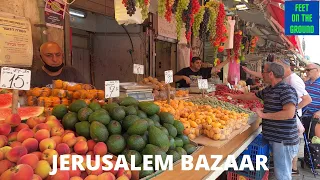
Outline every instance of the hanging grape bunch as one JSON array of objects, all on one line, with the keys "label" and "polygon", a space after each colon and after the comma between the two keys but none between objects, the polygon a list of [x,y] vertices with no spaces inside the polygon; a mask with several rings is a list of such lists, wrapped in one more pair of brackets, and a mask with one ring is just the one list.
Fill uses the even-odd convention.
[{"label": "hanging grape bunch", "polygon": [[136,10],[136,0],[123,0],[122,3],[124,3],[125,7],[126,7],[127,13],[129,16],[133,16],[131,15],[135,14]]},{"label": "hanging grape bunch", "polygon": [[141,10],[142,19],[144,20],[148,18],[148,14],[149,12],[148,10],[149,0],[136,0],[138,6]]},{"label": "hanging grape bunch", "polygon": [[174,0],[166,0],[166,8],[165,17],[168,22],[171,22],[172,13],[172,9],[175,2]]},{"label": "hanging grape bunch", "polygon": [[203,6],[202,6],[199,11],[199,12],[195,14],[194,18],[193,31],[194,36],[199,37],[200,27],[200,25],[203,19],[205,11],[205,7]]},{"label": "hanging grape bunch", "polygon": [[174,2],[172,6],[172,13],[175,14],[176,13],[179,0],[174,0]]},{"label": "hanging grape bunch", "polygon": [[[183,11],[183,21],[185,24],[185,35],[188,43],[190,41],[189,36],[189,32],[191,27],[190,20],[191,22],[192,8],[193,8],[192,5],[192,0],[190,0],[189,4],[187,9]],[[190,34],[191,36],[191,31]]]},{"label": "hanging grape bunch", "polygon": [[197,0],[191,0],[189,4],[189,7],[191,3],[191,7],[188,13],[189,13],[189,24],[190,25],[186,26],[186,36],[187,42],[190,42],[191,40],[191,27],[193,26],[194,22],[194,18],[195,14],[199,12],[200,6],[199,1]]},{"label": "hanging grape bunch", "polygon": [[181,29],[183,25],[183,18],[182,20],[183,11],[187,9],[189,4],[189,0],[179,0],[177,5],[175,17],[176,19],[176,24],[177,36],[178,40],[180,39],[181,31]]},{"label": "hanging grape bunch", "polygon": [[201,23],[200,22],[199,36],[200,40],[204,40],[205,36],[206,38],[207,26],[209,21],[210,13],[209,8],[205,7],[204,13],[203,15],[203,19]]},{"label": "hanging grape bunch", "polygon": [[165,13],[166,7],[166,0],[158,0],[158,15],[161,17],[163,17]]},{"label": "hanging grape bunch", "polygon": [[219,7],[219,2],[217,1],[210,1],[205,5],[209,8],[210,16],[209,14],[209,19],[207,27],[207,31],[210,33],[208,37],[209,37],[210,41],[211,42],[214,47],[214,38],[216,34],[216,28],[217,30],[216,24],[216,20],[218,15]]}]

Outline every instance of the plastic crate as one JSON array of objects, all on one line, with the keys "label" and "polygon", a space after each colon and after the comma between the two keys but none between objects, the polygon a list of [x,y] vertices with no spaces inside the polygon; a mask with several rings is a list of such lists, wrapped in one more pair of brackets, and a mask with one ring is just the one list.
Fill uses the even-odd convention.
[{"label": "plastic crate", "polygon": [[[250,158],[253,164],[253,167],[256,168],[256,155],[263,155],[267,156],[268,160],[266,164],[268,168],[270,164],[270,152],[269,143],[263,139],[262,134],[259,134],[255,139],[241,155],[236,159],[238,167],[240,166],[242,159],[244,155],[250,155]],[[263,178],[265,174],[265,170],[260,166],[260,170],[258,172],[257,170],[253,171],[252,171],[248,168],[246,168],[242,171],[237,171],[235,172],[233,169],[229,169],[229,171],[234,172],[238,174],[248,177],[252,179],[261,179]]]},{"label": "plastic crate", "polygon": [[270,154],[270,147],[269,143],[265,140],[263,138],[262,134],[259,134],[247,148],[243,151],[241,155],[250,155],[252,161],[255,161],[256,159],[256,155],[266,155],[268,158]]},{"label": "plastic crate", "polygon": [[258,179],[254,178],[247,177],[242,175],[235,172],[233,172],[229,171],[227,176],[227,180],[268,180],[269,175],[269,171],[266,171],[263,177]]}]

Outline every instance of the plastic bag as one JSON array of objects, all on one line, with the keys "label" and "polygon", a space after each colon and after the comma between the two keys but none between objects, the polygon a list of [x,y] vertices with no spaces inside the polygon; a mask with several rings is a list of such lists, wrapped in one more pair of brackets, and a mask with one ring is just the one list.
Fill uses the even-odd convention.
[{"label": "plastic bag", "polygon": [[302,135],[304,133],[305,129],[299,118],[297,118],[297,124],[299,135]]},{"label": "plastic bag", "polygon": [[240,80],[240,64],[239,64],[235,61],[230,61],[229,64],[228,78],[228,82],[232,85],[236,85],[235,83]]}]

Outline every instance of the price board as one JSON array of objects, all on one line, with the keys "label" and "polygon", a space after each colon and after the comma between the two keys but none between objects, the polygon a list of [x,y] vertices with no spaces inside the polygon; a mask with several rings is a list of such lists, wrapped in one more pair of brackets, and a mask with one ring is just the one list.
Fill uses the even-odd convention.
[{"label": "price board", "polygon": [[106,99],[110,98],[119,97],[120,93],[120,89],[119,82],[118,80],[114,81],[105,81],[105,97]]},{"label": "price board", "polygon": [[207,79],[198,79],[198,88],[201,89],[208,89],[208,83]]},{"label": "price board", "polygon": [[30,70],[22,69],[7,67],[2,67],[1,70],[1,79],[0,84],[1,82],[1,88],[9,89],[24,90],[30,90],[31,71]]},{"label": "price board", "polygon": [[134,64],[133,67],[133,72],[134,74],[138,74],[143,75],[144,73],[144,65],[136,64]]},{"label": "price board", "polygon": [[165,71],[165,83],[168,84],[172,83],[173,81],[173,71],[171,70],[167,70],[169,71]]}]

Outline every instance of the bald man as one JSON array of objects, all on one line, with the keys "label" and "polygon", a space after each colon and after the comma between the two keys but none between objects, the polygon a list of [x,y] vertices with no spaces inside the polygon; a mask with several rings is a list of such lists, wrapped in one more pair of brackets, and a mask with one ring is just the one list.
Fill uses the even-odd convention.
[{"label": "bald man", "polygon": [[53,42],[47,42],[43,44],[42,44],[40,48],[40,56],[42,61],[44,65],[39,69],[33,70],[32,73],[31,86],[34,87],[52,87],[52,81],[55,80],[59,79],[65,81],[80,83],[85,83],[83,77],[75,68],[66,66],[64,65],[63,61],[64,55],[63,57],[63,52],[61,48],[57,43]]}]

